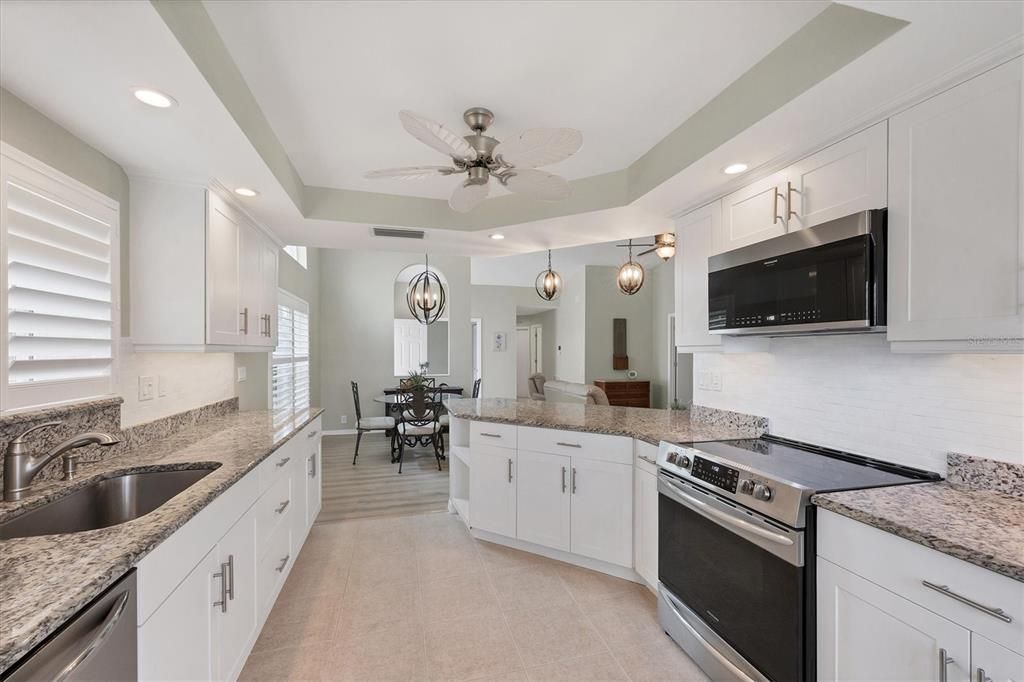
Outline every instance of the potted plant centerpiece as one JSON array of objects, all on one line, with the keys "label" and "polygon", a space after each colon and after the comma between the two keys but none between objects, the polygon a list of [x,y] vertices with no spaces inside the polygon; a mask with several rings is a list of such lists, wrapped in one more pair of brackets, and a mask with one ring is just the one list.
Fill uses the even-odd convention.
[{"label": "potted plant centerpiece", "polygon": [[426,410],[425,399],[426,390],[431,384],[431,379],[426,375],[429,368],[429,362],[424,362],[419,365],[418,371],[411,371],[407,377],[401,381],[400,387],[411,394],[411,403],[413,414],[420,415],[425,414]]}]

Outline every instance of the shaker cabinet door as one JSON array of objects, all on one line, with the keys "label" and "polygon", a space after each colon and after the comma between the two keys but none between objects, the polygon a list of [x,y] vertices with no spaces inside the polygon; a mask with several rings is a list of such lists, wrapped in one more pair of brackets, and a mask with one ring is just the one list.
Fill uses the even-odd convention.
[{"label": "shaker cabinet door", "polygon": [[242,249],[242,227],[236,213],[213,192],[207,192],[208,209],[207,226],[207,344],[242,345],[246,343],[245,325],[240,304],[240,256]]},{"label": "shaker cabinet door", "polygon": [[785,234],[787,230],[785,197],[786,179],[784,173],[778,173],[753,183],[729,195],[722,199],[722,219],[718,228],[714,234],[712,254],[718,254],[762,241],[769,238]]},{"label": "shaker cabinet door", "polygon": [[517,537],[522,540],[565,551],[570,550],[570,504],[569,483],[571,460],[569,456],[558,455],[519,450],[517,456],[519,482],[517,486]]},{"label": "shaker cabinet door", "polygon": [[470,469],[470,518],[472,527],[510,537],[516,537],[516,450],[475,444],[472,448],[472,465]]},{"label": "shaker cabinet door", "polygon": [[708,258],[712,253],[712,243],[721,221],[721,202],[717,201],[692,212],[676,221],[677,249],[675,260],[675,304],[676,344],[681,352],[694,352],[704,350],[720,350],[722,341],[721,336],[708,333]]}]

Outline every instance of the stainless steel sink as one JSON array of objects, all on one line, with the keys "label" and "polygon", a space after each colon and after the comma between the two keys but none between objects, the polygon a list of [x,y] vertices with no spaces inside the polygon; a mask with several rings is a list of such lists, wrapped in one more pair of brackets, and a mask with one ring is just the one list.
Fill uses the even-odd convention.
[{"label": "stainless steel sink", "polygon": [[0,524],[0,540],[52,534],[78,532],[109,527],[141,517],[153,511],[212,472],[216,468],[198,468],[189,470],[157,471],[120,475],[94,482],[67,495]]}]

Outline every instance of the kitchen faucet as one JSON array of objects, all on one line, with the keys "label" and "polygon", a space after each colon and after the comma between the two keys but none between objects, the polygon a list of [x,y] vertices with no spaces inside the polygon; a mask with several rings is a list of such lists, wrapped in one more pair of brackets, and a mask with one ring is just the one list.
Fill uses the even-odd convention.
[{"label": "kitchen faucet", "polygon": [[13,439],[8,445],[4,454],[4,463],[3,500],[8,501],[19,501],[30,488],[32,480],[45,466],[58,456],[64,456],[64,480],[74,479],[78,454],[65,454],[71,451],[90,444],[105,446],[117,444],[120,440],[108,434],[99,432],[82,432],[58,444],[41,456],[34,456],[30,454],[24,440],[26,436],[37,430],[61,424],[61,421],[53,421],[34,426]]}]

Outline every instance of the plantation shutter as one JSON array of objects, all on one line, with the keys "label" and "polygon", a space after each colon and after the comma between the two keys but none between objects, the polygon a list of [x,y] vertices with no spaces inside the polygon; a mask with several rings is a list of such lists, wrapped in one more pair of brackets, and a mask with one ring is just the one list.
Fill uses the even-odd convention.
[{"label": "plantation shutter", "polygon": [[5,318],[8,361],[5,370],[4,410],[113,393],[116,285],[115,257],[118,219],[116,204],[83,188],[74,187],[53,171],[47,174],[4,155],[2,177],[3,211],[3,250],[6,257]]},{"label": "plantation shutter", "polygon": [[278,344],[272,355],[271,383],[272,387],[271,395],[272,409],[292,411],[307,409],[310,405],[309,326],[308,303],[282,290],[279,294],[278,302]]}]

